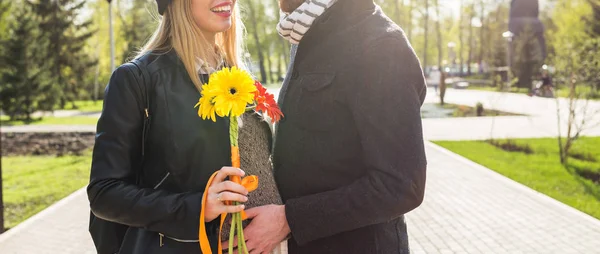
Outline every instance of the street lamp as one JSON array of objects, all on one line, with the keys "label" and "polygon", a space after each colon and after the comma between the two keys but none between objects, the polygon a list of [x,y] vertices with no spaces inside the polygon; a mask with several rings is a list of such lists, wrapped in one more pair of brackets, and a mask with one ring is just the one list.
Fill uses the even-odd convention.
[{"label": "street lamp", "polygon": [[502,34],[502,35],[507,41],[507,70],[507,88],[510,87],[511,79],[511,72],[510,74],[511,68],[511,56],[512,42],[515,34],[510,31],[507,31]]}]

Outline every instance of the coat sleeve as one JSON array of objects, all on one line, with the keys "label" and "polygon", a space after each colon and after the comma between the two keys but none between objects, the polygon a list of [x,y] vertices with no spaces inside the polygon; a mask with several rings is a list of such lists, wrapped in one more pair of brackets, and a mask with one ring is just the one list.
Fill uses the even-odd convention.
[{"label": "coat sleeve", "polygon": [[97,217],[133,227],[143,228],[151,231],[163,233],[170,236],[182,239],[198,239],[198,230],[202,193],[170,193],[166,191],[147,188],[141,188],[134,184],[141,157],[141,135],[143,122],[142,107],[138,100],[141,96],[141,91],[136,81],[139,77],[126,66],[121,66],[113,74],[105,91],[104,107],[97,126],[97,131],[93,154],[90,179],[87,191],[92,211]]},{"label": "coat sleeve", "polygon": [[426,163],[420,109],[425,98],[426,88],[420,64],[410,45],[402,36],[390,37],[376,40],[365,52],[356,67],[362,71],[356,81],[348,86],[347,100],[358,132],[362,148],[362,157],[367,173],[352,184],[330,191],[288,200],[285,205],[287,219],[294,239],[300,245],[322,238],[395,219],[419,206],[423,201],[426,173]]}]

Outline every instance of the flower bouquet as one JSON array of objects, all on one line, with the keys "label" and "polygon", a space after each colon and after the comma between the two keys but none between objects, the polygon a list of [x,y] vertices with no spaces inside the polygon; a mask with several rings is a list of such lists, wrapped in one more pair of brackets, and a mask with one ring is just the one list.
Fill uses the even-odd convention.
[{"label": "flower bouquet", "polygon": [[[231,155],[232,167],[240,168],[240,153],[238,145],[239,128],[238,118],[247,111],[255,110],[269,117],[272,123],[277,122],[283,116],[281,111],[278,107],[273,95],[268,93],[261,83],[254,80],[249,73],[236,67],[225,68],[210,75],[208,84],[202,85],[201,97],[196,105],[199,117],[205,120],[209,119],[216,122],[216,116],[230,118],[229,131],[230,135]],[[237,235],[239,253],[248,253],[243,233],[242,221],[246,219],[244,211],[232,214],[231,227],[229,238],[229,253],[233,253],[233,238]],[[200,248],[203,253],[213,253],[208,240],[205,224],[204,206],[208,188],[216,175],[216,171],[208,182],[203,197],[203,205],[200,216],[199,234]],[[242,178],[235,176],[230,177],[231,181],[242,185],[250,192],[256,190],[258,186],[258,176],[251,175]],[[221,214],[219,231],[221,230],[227,214]],[[218,253],[222,253],[221,236],[219,232],[219,240]],[[232,205],[238,205],[237,201]]]}]

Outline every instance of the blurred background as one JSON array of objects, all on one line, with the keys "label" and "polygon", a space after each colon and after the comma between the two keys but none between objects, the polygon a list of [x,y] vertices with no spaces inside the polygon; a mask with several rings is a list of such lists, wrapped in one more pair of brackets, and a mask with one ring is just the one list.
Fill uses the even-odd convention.
[{"label": "blurred background", "polygon": [[[600,1],[594,0],[375,0],[387,15],[403,29],[420,60],[429,86],[428,96],[422,110],[425,138],[430,146],[458,155],[525,186],[534,193],[541,193],[576,211],[566,216],[578,223],[593,225],[572,234],[584,234],[590,237],[600,236],[600,159]],[[73,200],[66,200],[60,216],[48,211],[42,220],[71,221],[73,227],[86,230],[87,202],[81,188],[87,184],[96,123],[102,109],[103,92],[115,67],[130,60],[151,35],[160,20],[154,0],[0,0],[0,109],[1,133],[0,232],[11,229],[70,194]],[[289,63],[289,43],[280,38],[275,29],[280,16],[277,0],[239,0],[247,33],[245,59],[255,76],[277,94]],[[427,230],[409,227],[412,244],[417,252],[438,253],[427,246]],[[0,253],[40,253],[6,248],[31,238],[4,235],[0,237]],[[446,197],[443,190],[430,189],[422,209],[434,211],[439,197]],[[436,175],[455,169],[472,167],[465,164],[448,168],[434,163],[428,174]],[[535,221],[539,210],[520,205],[521,212]],[[437,154],[428,149],[428,157],[451,162],[457,160]],[[430,214],[420,214],[418,209],[409,220],[428,221]],[[65,211],[84,213],[82,218],[73,221]],[[465,184],[465,193],[476,192],[476,185]],[[460,184],[447,179],[429,184]],[[481,221],[471,217],[466,223],[481,225]],[[473,178],[478,175],[469,171],[463,173]],[[479,200],[466,194],[459,198]]]}]

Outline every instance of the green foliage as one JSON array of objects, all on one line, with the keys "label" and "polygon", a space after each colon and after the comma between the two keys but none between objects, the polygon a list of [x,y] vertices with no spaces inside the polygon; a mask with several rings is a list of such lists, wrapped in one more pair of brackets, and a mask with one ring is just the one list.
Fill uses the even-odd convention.
[{"label": "green foliage", "polygon": [[87,152],[85,156],[66,156],[62,157],[46,156],[18,156],[4,157],[2,161],[3,171],[2,178],[4,187],[5,215],[6,220],[5,224],[8,228],[12,228],[24,220],[46,208],[52,204],[86,185],[89,179],[89,166],[91,162],[91,153]]},{"label": "green foliage", "polygon": [[[554,83],[567,89],[571,86],[571,80],[575,80],[576,92],[583,91],[589,91],[592,93],[582,94],[576,94],[576,97],[588,97],[598,93],[599,79],[597,74],[600,73],[600,66],[599,62],[600,50],[600,36],[594,34],[589,32],[590,25],[589,21],[594,15],[593,10],[590,6],[588,0],[558,0],[556,4],[558,8],[552,13],[552,29],[548,31],[551,48],[550,61],[556,68]],[[582,90],[576,87],[585,86],[591,87],[594,89]],[[570,10],[567,12],[560,10]]]},{"label": "green foliage", "polygon": [[585,19],[586,23],[588,24],[588,28],[586,32],[591,36],[596,37],[600,37],[600,1],[596,0],[587,0],[591,8],[592,12],[592,14]]},{"label": "green foliage", "polygon": [[39,56],[39,52],[44,48],[45,44],[41,41],[36,40],[40,34],[36,28],[35,18],[33,14],[27,6],[21,6],[14,13],[15,18],[8,25],[9,33],[6,40],[2,41],[2,48],[5,49],[1,57],[3,65],[0,71],[0,83],[2,83],[2,87],[0,87],[0,97],[1,109],[13,120],[20,120],[31,121],[31,114],[36,110],[42,109],[51,110],[53,106],[52,99],[52,94],[47,93],[53,89],[47,81],[48,72],[42,60]]},{"label": "green foliage", "polygon": [[245,59],[248,62],[251,69],[260,79],[265,84],[276,83],[280,84],[284,77],[289,59],[289,53],[290,44],[279,36],[275,28],[279,20],[279,9],[277,0],[264,1],[254,0],[250,0],[246,2],[239,2],[242,12],[242,19],[245,24],[247,31],[246,44],[249,58]]},{"label": "green foliage", "polygon": [[40,54],[48,65],[50,72],[49,80],[53,83],[53,90],[49,91],[55,103],[59,103],[60,108],[64,108],[67,102],[72,102],[80,95],[81,87],[86,87],[86,74],[92,67],[96,65],[96,61],[91,59],[84,51],[84,47],[88,39],[93,35],[94,31],[87,29],[91,24],[90,20],[81,20],[80,14],[86,1],[77,0],[27,1],[36,15],[40,32],[40,36],[38,41],[47,40],[48,45],[46,50]]},{"label": "green foliage", "polygon": [[534,153],[528,154],[521,152],[509,152],[486,142],[478,141],[465,141],[451,142],[441,141],[436,143],[475,162],[491,169],[509,178],[590,215],[600,219],[600,183],[589,179],[579,174],[580,171],[600,175],[600,151],[596,148],[600,146],[600,138],[580,138],[573,147],[573,152],[586,155],[595,158],[596,162],[589,161],[572,158],[566,167],[560,164],[558,147],[554,138],[545,139],[520,139],[513,142],[522,147],[529,146]]},{"label": "green foliage", "polygon": [[140,49],[150,38],[157,27],[158,23],[156,18],[159,14],[155,12],[154,0],[134,0],[132,1],[119,1],[119,9],[117,11],[121,25],[120,33],[122,39],[126,45],[126,49],[122,53],[122,57],[123,61],[127,61],[135,57],[135,56]]}]

